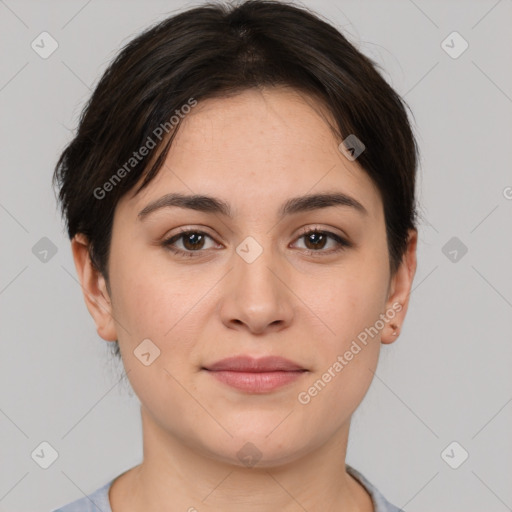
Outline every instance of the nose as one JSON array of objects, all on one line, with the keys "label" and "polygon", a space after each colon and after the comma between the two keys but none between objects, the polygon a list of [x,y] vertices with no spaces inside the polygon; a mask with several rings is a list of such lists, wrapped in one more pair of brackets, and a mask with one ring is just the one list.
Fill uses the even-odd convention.
[{"label": "nose", "polygon": [[263,334],[267,332],[276,332],[286,328],[291,324],[294,315],[293,302],[293,294],[290,287],[289,271],[284,264],[279,264],[271,249],[265,249],[254,261],[248,262],[237,253],[233,253],[233,267],[224,280],[220,309],[221,320],[228,328],[248,331],[253,334]]}]

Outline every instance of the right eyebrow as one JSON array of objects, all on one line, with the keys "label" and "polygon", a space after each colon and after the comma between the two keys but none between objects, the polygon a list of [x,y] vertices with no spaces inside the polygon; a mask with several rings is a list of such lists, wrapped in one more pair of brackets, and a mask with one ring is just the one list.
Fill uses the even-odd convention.
[{"label": "right eyebrow", "polygon": [[174,207],[186,208],[207,213],[219,213],[232,218],[231,208],[228,203],[220,199],[204,195],[186,195],[178,193],[169,193],[150,203],[138,213],[139,220],[142,220],[153,212],[163,208]]}]

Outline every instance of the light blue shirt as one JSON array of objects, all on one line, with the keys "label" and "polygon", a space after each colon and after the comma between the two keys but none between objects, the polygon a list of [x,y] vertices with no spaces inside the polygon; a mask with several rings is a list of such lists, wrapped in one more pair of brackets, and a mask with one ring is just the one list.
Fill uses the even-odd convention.
[{"label": "light blue shirt", "polygon": [[[110,487],[115,478],[89,495],[74,501],[52,512],[112,512],[108,495]],[[346,465],[347,472],[360,482],[365,488],[371,497],[374,508],[374,512],[405,512],[388,502],[376,487],[369,482],[363,475],[349,465]]]}]

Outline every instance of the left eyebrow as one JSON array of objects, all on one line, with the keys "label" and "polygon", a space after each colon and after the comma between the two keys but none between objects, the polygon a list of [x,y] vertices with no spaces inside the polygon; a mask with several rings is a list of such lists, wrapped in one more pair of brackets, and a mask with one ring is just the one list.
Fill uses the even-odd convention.
[{"label": "left eyebrow", "polygon": [[335,206],[340,206],[352,208],[359,213],[363,215],[368,215],[368,212],[362,204],[354,198],[344,193],[338,192],[328,193],[312,194],[289,199],[281,208],[279,214],[281,218],[286,215]]},{"label": "left eyebrow", "polygon": [[[138,219],[142,220],[151,213],[162,208],[175,207],[185,208],[208,213],[220,214],[231,218],[233,217],[232,210],[229,204],[221,199],[205,195],[186,195],[178,193],[169,193],[150,203],[139,212]],[[363,215],[368,215],[368,212],[362,204],[354,198],[344,193],[339,192],[330,193],[311,194],[288,199],[281,207],[278,213],[280,218],[297,213],[337,206],[347,207],[352,208],[359,213]]]}]

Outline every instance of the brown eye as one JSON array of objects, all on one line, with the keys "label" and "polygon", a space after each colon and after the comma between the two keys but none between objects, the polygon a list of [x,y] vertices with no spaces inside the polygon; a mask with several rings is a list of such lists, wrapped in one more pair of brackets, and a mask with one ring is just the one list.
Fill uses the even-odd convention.
[{"label": "brown eye", "polygon": [[[179,255],[193,257],[197,253],[204,252],[205,246],[207,239],[213,240],[211,236],[203,232],[194,230],[189,230],[187,231],[183,231],[163,241],[162,244],[165,248]],[[181,242],[182,248],[176,247],[176,242]]]},{"label": "brown eye", "polygon": [[[298,239],[304,239],[305,251],[308,254],[313,254],[318,255],[334,253],[345,249],[352,246],[349,242],[336,234],[328,231],[315,229],[304,232]],[[330,239],[333,243],[334,247],[326,250],[324,250],[328,244]]]},{"label": "brown eye", "polygon": [[324,248],[328,240],[328,236],[323,233],[319,232],[311,232],[305,236],[305,244],[308,249],[318,250]]},{"label": "brown eye", "polygon": [[197,250],[202,248],[204,244],[204,235],[201,233],[194,232],[190,232],[182,236],[183,242],[184,247],[188,250]]}]

